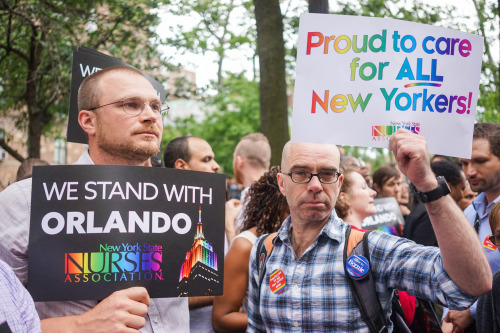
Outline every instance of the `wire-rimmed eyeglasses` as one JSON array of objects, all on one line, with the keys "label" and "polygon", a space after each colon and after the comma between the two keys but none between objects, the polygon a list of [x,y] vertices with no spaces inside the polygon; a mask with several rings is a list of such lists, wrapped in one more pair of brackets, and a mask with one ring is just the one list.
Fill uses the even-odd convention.
[{"label": "wire-rimmed eyeglasses", "polygon": [[290,176],[292,181],[296,183],[302,184],[310,182],[313,176],[317,176],[320,182],[324,184],[329,184],[336,183],[340,177],[341,173],[336,171],[323,171],[318,173],[314,173],[301,171],[294,171],[289,173],[286,173],[286,175]]},{"label": "wire-rimmed eyeglasses", "polygon": [[162,118],[167,115],[170,108],[166,103],[162,103],[159,101],[155,101],[148,103],[139,98],[128,98],[88,109],[90,111],[113,104],[122,103],[122,107],[125,113],[130,115],[137,116],[141,114],[145,108],[146,104],[149,105],[153,112],[158,113],[157,118]]}]

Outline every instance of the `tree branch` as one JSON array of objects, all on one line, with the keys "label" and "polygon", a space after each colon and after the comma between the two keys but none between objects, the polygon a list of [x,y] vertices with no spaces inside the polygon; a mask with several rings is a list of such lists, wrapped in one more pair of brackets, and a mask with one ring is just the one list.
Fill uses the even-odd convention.
[{"label": "tree branch", "polygon": [[21,163],[22,162],[26,159],[21,155],[15,150],[8,145],[5,141],[6,140],[0,140],[0,145],[6,152],[12,156]]}]

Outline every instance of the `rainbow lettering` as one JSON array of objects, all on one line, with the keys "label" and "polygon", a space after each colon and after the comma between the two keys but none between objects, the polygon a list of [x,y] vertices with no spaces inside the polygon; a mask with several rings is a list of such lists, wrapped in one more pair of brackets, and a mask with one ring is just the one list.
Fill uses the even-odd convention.
[{"label": "rainbow lettering", "polygon": [[163,280],[161,267],[162,259],[162,246],[155,244],[133,244],[123,243],[119,245],[100,244],[100,252],[78,252],[80,253],[69,252],[64,255],[65,282],[77,283],[82,282],[100,282],[146,280]]}]

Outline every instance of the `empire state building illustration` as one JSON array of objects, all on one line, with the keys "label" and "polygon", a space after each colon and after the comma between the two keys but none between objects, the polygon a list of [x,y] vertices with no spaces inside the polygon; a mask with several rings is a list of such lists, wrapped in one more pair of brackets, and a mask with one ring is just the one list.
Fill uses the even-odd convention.
[{"label": "empire state building illustration", "polygon": [[212,243],[206,240],[203,231],[201,216],[201,204],[199,207],[199,219],[193,244],[191,248],[186,254],[186,258],[180,269],[179,284],[177,288],[178,292],[178,296],[205,295],[214,295],[222,293],[222,286],[218,270],[217,254],[214,253]]}]

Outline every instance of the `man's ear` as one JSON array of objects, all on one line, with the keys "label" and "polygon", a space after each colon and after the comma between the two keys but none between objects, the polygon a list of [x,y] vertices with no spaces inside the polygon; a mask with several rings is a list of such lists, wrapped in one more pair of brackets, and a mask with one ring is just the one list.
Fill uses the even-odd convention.
[{"label": "man's ear", "polygon": [[189,170],[190,170],[189,164],[185,161],[182,159],[180,158],[176,160],[174,164],[174,168],[178,169]]},{"label": "man's ear", "polygon": [[344,202],[344,203],[348,201],[348,198],[346,193],[344,192],[340,192],[338,198],[338,200]]},{"label": "man's ear", "polygon": [[78,121],[82,129],[86,132],[88,136],[92,136],[96,134],[96,116],[95,112],[90,111],[86,110],[81,110],[79,113],[78,117]]},{"label": "man's ear", "polygon": [[235,167],[239,170],[241,170],[243,167],[245,163],[244,159],[240,156],[238,156],[240,155],[236,156],[235,163]]},{"label": "man's ear", "polygon": [[339,177],[338,182],[337,180],[337,185],[340,192],[341,187],[343,182],[344,176],[342,173]]},{"label": "man's ear", "polygon": [[286,197],[285,187],[284,182],[285,175],[282,173],[278,173],[277,176],[278,185],[281,193]]}]

